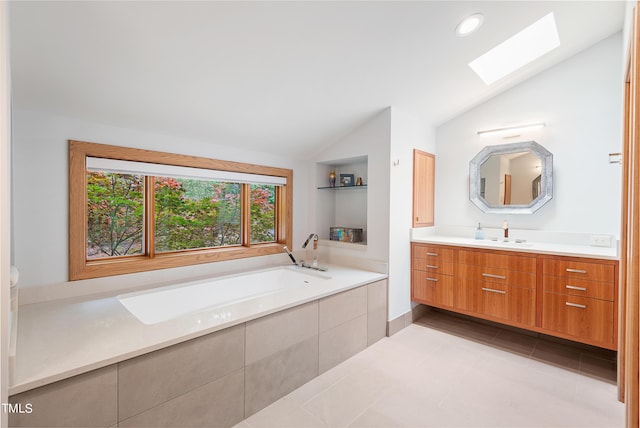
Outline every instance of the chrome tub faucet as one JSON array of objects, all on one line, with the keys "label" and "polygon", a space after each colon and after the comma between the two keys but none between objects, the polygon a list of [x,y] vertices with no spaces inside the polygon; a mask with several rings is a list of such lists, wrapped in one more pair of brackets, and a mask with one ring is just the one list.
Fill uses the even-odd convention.
[{"label": "chrome tub faucet", "polygon": [[[306,249],[309,243],[313,241],[313,243],[312,251],[313,259],[311,267],[317,268],[318,264],[317,248],[318,244],[318,235],[315,233],[311,233],[308,237],[302,246],[303,249]],[[303,264],[304,266],[304,262],[303,260]]]},{"label": "chrome tub faucet", "polygon": [[303,249],[306,249],[309,244],[313,241],[313,246],[311,250],[306,251],[312,251],[312,265],[305,264],[305,261],[303,261],[299,264],[303,267],[309,268],[322,271],[327,271],[327,268],[322,267],[318,266],[318,235],[315,233],[311,233],[308,237],[302,246]]}]

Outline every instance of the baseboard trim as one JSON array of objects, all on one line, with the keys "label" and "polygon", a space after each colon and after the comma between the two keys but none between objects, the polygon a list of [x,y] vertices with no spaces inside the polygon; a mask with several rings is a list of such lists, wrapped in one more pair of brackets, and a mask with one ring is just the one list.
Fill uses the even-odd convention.
[{"label": "baseboard trim", "polygon": [[389,337],[394,335],[403,329],[410,325],[416,320],[422,317],[429,309],[426,305],[418,304],[410,310],[403,314],[387,322],[387,336]]}]

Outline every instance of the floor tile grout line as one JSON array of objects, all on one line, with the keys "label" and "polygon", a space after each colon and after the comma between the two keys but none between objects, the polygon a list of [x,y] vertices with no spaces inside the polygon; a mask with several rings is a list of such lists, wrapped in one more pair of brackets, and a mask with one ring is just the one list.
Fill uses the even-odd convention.
[{"label": "floor tile grout line", "polygon": [[[305,406],[308,404],[321,394],[325,392],[350,375],[347,373],[338,378],[338,379],[328,385],[320,391],[315,394],[310,398],[299,405],[301,406]],[[331,370],[338,366],[334,366]],[[319,378],[317,376],[314,380]]]},{"label": "floor tile grout line", "polygon": [[316,420],[319,420],[325,427],[329,427],[328,423],[327,423],[318,416],[313,414],[313,413],[304,407],[304,406],[297,403],[293,403],[295,406],[307,415],[311,417]]},{"label": "floor tile grout line", "polygon": [[528,358],[531,360],[534,360],[534,355],[536,350],[537,350],[540,340],[541,339],[537,338],[530,354]]},{"label": "floor tile grout line", "polygon": [[385,388],[384,388],[379,397],[374,400],[363,410],[359,413],[349,422],[343,427],[348,428],[361,416],[370,409],[381,400],[382,400],[387,393],[393,390],[396,386],[397,385],[392,385]]}]

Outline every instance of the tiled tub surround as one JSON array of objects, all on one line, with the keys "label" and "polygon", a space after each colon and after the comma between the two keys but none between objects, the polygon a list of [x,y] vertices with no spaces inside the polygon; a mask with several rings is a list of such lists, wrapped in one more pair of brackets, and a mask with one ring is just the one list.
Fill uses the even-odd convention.
[{"label": "tiled tub surround", "polygon": [[330,266],[331,280],[324,282],[321,290],[308,288],[288,296],[272,295],[259,306],[262,311],[250,316],[245,313],[251,305],[246,302],[213,311],[205,311],[152,325],[144,325],[119,304],[115,297],[89,301],[41,304],[21,308],[18,343],[17,365],[32,363],[15,374],[31,375],[21,383],[13,382],[11,402],[33,404],[32,414],[13,414],[9,425],[14,426],[219,426],[233,425],[385,336],[387,295],[385,275],[340,267]]}]

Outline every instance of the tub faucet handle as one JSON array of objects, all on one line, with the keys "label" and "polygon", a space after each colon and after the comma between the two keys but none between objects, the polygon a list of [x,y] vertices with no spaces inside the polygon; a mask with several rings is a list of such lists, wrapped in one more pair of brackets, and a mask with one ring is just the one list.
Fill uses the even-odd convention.
[{"label": "tub faucet handle", "polygon": [[296,260],[292,254],[288,249],[287,246],[282,247],[292,261],[294,265],[298,265],[297,261]]}]

